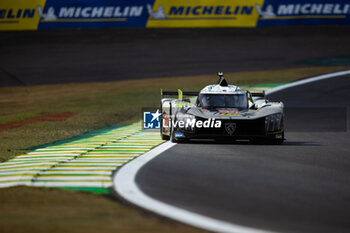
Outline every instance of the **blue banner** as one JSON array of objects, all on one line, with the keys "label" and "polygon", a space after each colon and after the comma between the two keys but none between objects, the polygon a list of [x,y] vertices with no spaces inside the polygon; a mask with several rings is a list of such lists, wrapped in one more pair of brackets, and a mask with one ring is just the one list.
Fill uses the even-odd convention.
[{"label": "blue banner", "polygon": [[274,26],[297,25],[315,25],[338,24],[350,24],[349,16],[350,16],[350,0],[334,0],[330,1],[320,0],[312,0],[308,1],[302,0],[265,0],[263,6],[257,4],[256,8],[259,14],[259,17],[257,26]]},{"label": "blue banner", "polygon": [[140,28],[145,27],[149,16],[147,9],[147,5],[153,5],[155,0],[73,0],[47,0],[44,9],[41,9],[38,5],[38,11],[40,18],[38,29],[51,28],[104,28],[117,27]]},{"label": "blue banner", "polygon": [[252,27],[298,25],[313,25],[350,24],[350,0],[311,0],[307,1],[301,0],[1,0],[0,5],[0,30],[32,30],[54,28],[143,28],[208,27]]}]

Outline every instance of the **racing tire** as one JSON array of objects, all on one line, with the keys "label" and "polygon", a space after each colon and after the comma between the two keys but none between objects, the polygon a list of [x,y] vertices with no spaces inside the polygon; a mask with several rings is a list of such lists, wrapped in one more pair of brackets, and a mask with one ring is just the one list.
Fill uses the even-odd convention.
[{"label": "racing tire", "polygon": [[170,140],[170,136],[169,136],[162,134],[161,133],[161,138],[162,140],[166,140],[169,141]]},{"label": "racing tire", "polygon": [[176,142],[179,143],[185,143],[189,142],[189,139],[185,139],[187,138],[183,139],[176,139]]},{"label": "racing tire", "polygon": [[265,140],[265,144],[272,145],[279,145],[283,144],[284,140],[285,140],[284,137],[284,132],[282,132],[282,138],[280,139],[270,138],[266,138]]},{"label": "racing tire", "polygon": [[260,137],[252,138],[250,139],[251,143],[259,145],[279,145],[283,144],[284,140],[285,140],[284,138],[284,134],[282,134],[282,139],[268,138],[258,138]]},{"label": "racing tire", "polygon": [[176,143],[177,142],[175,137],[175,133],[174,132],[173,127],[171,127],[170,137],[170,141],[174,143]]},{"label": "racing tire", "polygon": [[279,145],[283,144],[284,140],[282,139],[266,139],[264,144],[271,145]]},{"label": "racing tire", "polygon": [[[161,122],[160,129],[161,139],[164,140],[168,141],[169,139],[170,141],[170,136],[166,135],[163,134],[163,123],[162,125],[163,120],[163,116],[161,116],[161,120],[160,124]],[[161,106],[161,110],[162,112],[162,108]]]}]

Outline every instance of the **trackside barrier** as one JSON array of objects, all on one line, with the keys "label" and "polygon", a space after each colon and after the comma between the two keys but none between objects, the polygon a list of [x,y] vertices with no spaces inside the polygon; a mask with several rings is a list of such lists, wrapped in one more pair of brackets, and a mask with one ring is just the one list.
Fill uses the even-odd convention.
[{"label": "trackside barrier", "polygon": [[300,0],[177,0],[86,0],[82,1],[74,0],[2,0],[0,4],[0,30],[31,30],[55,28],[151,28],[202,27],[249,27],[281,25],[290,25],[350,24],[350,4],[349,0],[312,0],[308,1]]}]

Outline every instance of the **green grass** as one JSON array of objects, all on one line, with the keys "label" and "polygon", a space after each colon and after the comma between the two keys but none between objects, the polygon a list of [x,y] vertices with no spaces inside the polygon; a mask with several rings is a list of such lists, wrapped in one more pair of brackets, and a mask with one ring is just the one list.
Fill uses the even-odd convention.
[{"label": "green grass", "polygon": [[161,232],[178,233],[176,232],[190,233],[203,232],[203,231],[164,219],[156,217],[118,203],[110,197],[97,194],[49,188],[35,188],[18,187],[0,190],[0,232],[5,233],[45,233],[50,232],[89,233],[118,232],[122,233],[135,232],[149,233],[154,232]]},{"label": "green grass", "polygon": [[[0,124],[27,119],[44,113],[67,112],[76,112],[74,116],[62,122],[40,122],[0,132],[0,161],[8,160],[16,155],[26,153],[29,148],[77,136],[89,131],[110,125],[129,123],[140,120],[142,107],[159,106],[160,88],[167,90],[176,90],[180,88],[185,91],[198,91],[206,85],[217,81],[215,74],[198,76],[113,82],[60,84],[61,85],[46,85],[22,87],[6,87],[0,88]],[[200,232],[199,230],[169,221],[146,215],[118,203],[113,200],[102,195],[59,189],[31,188],[18,187],[14,188],[0,189],[0,232],[68,232],[72,233],[79,232],[175,232]],[[310,76],[350,68],[348,67],[312,67],[312,68],[232,73],[225,75],[229,82],[240,85],[269,84],[288,82]]]}]

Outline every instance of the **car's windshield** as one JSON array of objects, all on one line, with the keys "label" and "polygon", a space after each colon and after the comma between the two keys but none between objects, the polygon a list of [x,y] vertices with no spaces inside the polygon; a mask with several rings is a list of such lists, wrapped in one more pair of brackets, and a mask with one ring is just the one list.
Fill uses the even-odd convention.
[{"label": "car's windshield", "polygon": [[198,101],[201,107],[206,108],[247,108],[248,104],[248,101],[246,95],[242,93],[243,94],[199,94],[198,99]]}]

